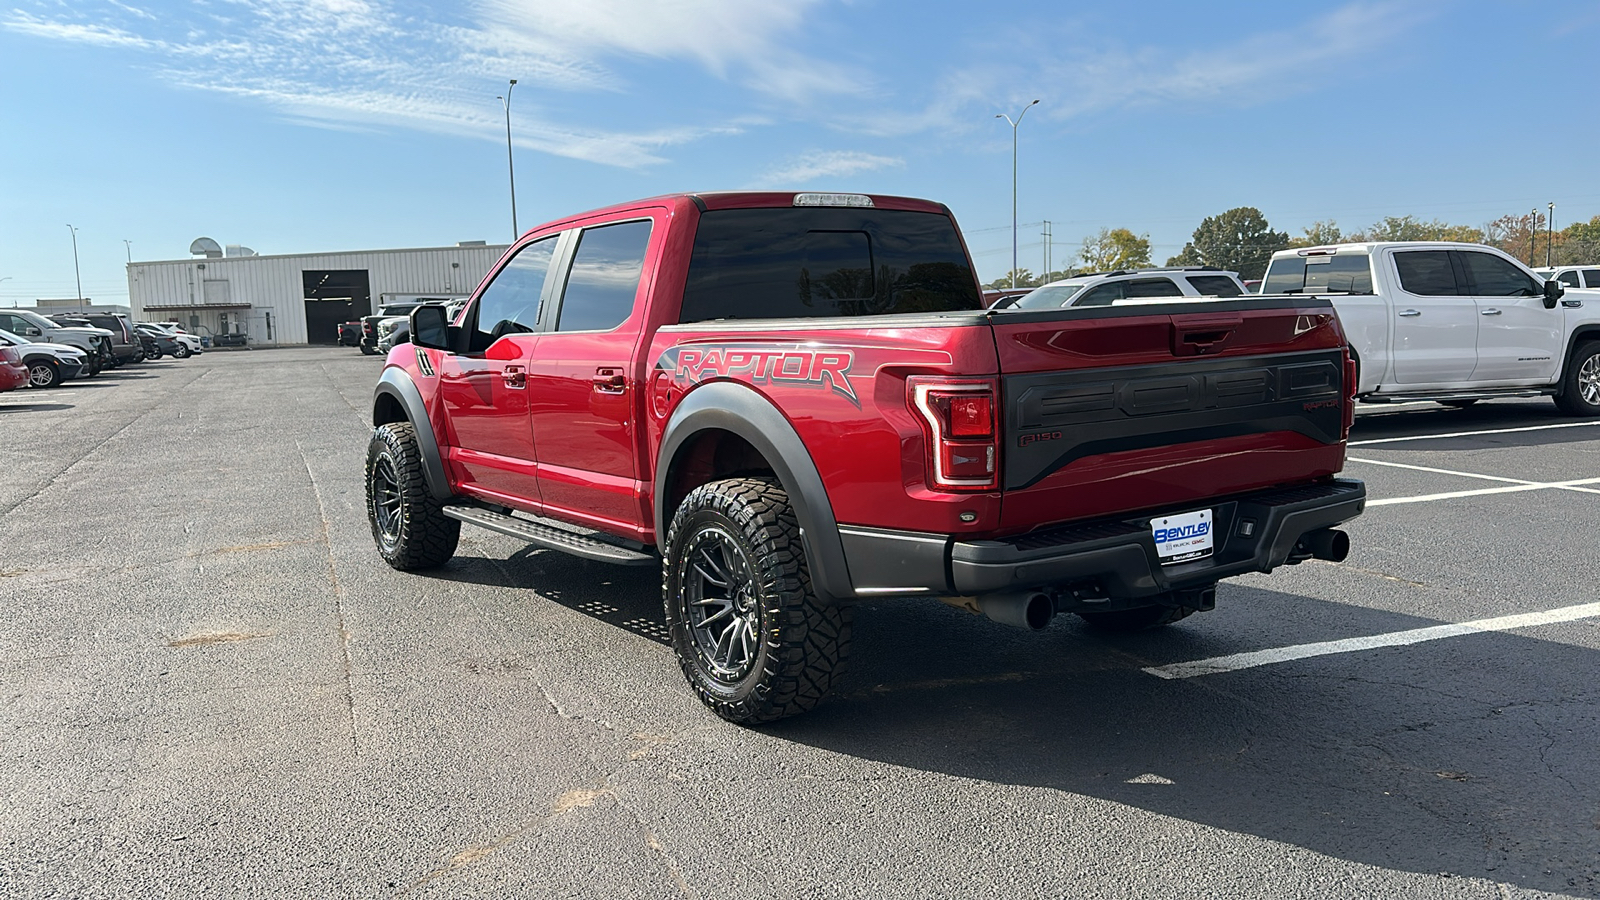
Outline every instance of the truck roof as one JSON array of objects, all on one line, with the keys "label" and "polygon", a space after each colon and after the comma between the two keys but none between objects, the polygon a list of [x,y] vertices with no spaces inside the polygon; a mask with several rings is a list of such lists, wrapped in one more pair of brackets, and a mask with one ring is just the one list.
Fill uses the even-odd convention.
[{"label": "truck roof", "polygon": [[[714,192],[687,192],[666,194],[619,203],[562,217],[536,226],[523,232],[540,231],[584,219],[655,205],[693,204],[702,211],[745,208],[779,208],[799,205],[830,206],[856,205],[843,202],[825,202],[827,198],[868,198],[873,208],[934,213],[948,215],[950,210],[944,204],[924,199],[878,194],[779,191],[718,191]],[[796,198],[822,198],[824,202],[796,203]]]}]

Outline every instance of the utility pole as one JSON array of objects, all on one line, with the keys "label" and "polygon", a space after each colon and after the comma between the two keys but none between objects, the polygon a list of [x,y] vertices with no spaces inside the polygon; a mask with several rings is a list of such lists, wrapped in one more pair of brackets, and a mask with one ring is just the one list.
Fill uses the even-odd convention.
[{"label": "utility pole", "polygon": [[1010,279],[1012,288],[1016,288],[1016,275],[1018,266],[1017,213],[1017,128],[1028,110],[1041,101],[1036,99],[1022,109],[1014,121],[1006,114],[998,114],[994,117],[1005,119],[1011,126],[1013,130],[1013,262]]},{"label": "utility pole", "polygon": [[1042,234],[1044,250],[1044,265],[1041,283],[1047,282],[1052,270],[1051,266],[1052,234],[1050,220],[1044,220]]},{"label": "utility pole", "polygon": [[1553,265],[1552,261],[1553,253],[1553,231],[1554,211],[1555,205],[1553,201],[1548,204],[1549,212],[1549,216],[1547,219],[1547,249],[1545,265],[1549,267]]},{"label": "utility pole", "polygon": [[70,224],[66,224],[71,232],[74,257],[75,277],[77,285],[77,296],[79,311],[83,311],[84,301],[81,285],[81,272],[79,266],[78,250],[76,244],[76,228]]}]

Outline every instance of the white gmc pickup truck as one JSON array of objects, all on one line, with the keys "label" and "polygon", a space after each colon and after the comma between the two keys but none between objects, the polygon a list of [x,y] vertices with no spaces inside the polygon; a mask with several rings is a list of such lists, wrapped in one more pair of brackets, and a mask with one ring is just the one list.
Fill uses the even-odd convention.
[{"label": "white gmc pickup truck", "polygon": [[1561,410],[1574,416],[1600,416],[1600,291],[1566,290],[1560,282],[1543,280],[1510,256],[1488,246],[1441,242],[1369,242],[1286,250],[1273,255],[1262,288],[1262,294],[1313,294],[1331,299],[1359,364],[1357,397],[1370,403],[1426,399],[1460,407],[1491,397],[1551,395]]}]

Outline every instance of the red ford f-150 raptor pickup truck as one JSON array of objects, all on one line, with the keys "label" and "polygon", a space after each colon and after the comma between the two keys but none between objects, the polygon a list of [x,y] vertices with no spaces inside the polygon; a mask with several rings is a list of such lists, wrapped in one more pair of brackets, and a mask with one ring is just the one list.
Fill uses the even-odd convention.
[{"label": "red ford f-150 raptor pickup truck", "polygon": [[665,614],[673,648],[695,693],[723,718],[750,725],[808,710],[825,695],[847,657],[853,600],[882,597],[935,597],[1017,626],[1041,629],[1060,611],[1112,630],[1157,626],[1212,607],[1218,579],[1312,558],[1343,559],[1349,538],[1332,528],[1363,511],[1365,486],[1340,477],[1352,412],[1353,369],[1336,314],[1325,299],[1293,296],[1042,310],[987,310],[955,220],[943,204],[897,197],[842,194],[703,193],[647,199],[559,220],[529,231],[506,252],[453,322],[441,306],[412,312],[411,342],[393,348],[376,389],[366,479],[371,528],[383,559],[399,570],[439,567],[454,554],[462,521],[596,561],[662,567]]}]

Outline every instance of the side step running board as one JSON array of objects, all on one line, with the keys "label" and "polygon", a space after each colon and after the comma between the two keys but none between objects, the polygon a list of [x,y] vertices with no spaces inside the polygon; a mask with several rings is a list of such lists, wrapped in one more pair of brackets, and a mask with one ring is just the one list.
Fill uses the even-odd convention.
[{"label": "side step running board", "polygon": [[520,518],[465,504],[450,504],[442,507],[442,512],[451,518],[526,541],[531,544],[585,558],[619,565],[634,566],[656,565],[660,562],[657,556],[555,527],[543,525]]}]

